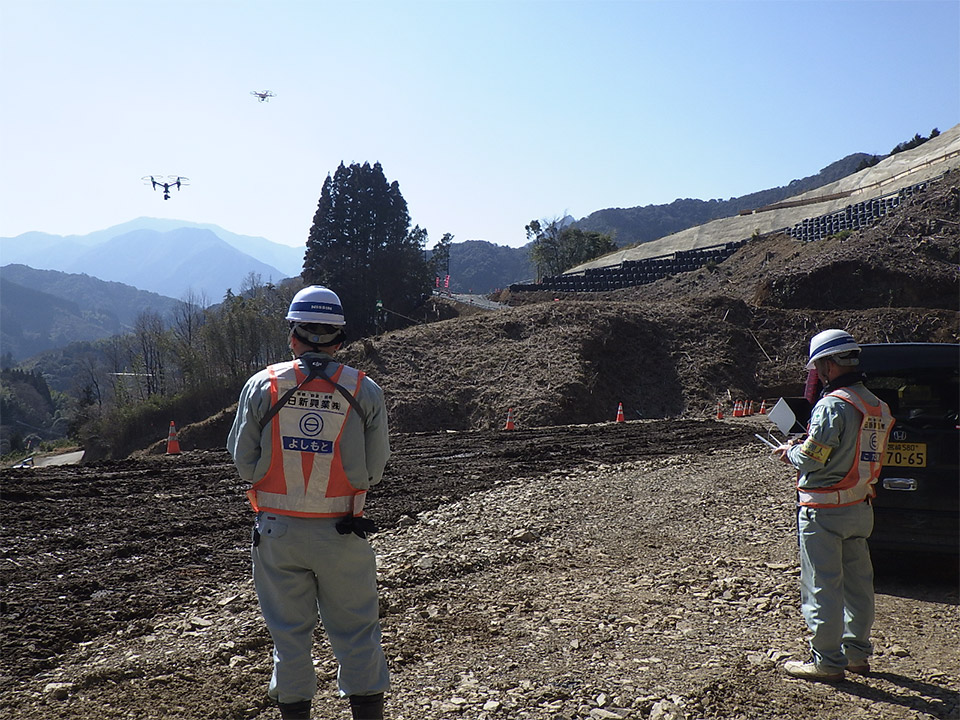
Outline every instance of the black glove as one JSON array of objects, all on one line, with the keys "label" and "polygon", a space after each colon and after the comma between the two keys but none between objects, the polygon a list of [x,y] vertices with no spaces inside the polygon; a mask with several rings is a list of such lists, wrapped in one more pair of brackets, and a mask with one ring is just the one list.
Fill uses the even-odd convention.
[{"label": "black glove", "polygon": [[345,517],[336,523],[335,527],[340,534],[347,534],[352,532],[361,538],[366,538],[368,534],[374,533],[378,531],[376,524],[371,520],[367,518],[350,515]]}]

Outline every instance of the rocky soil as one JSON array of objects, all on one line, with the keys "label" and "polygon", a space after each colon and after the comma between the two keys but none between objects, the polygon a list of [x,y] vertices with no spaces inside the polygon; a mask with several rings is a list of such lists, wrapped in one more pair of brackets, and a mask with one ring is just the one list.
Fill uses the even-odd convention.
[{"label": "rocky soil", "polygon": [[[753,436],[770,428],[764,416],[731,419],[728,402],[799,393],[807,338],[827,325],[847,327],[862,340],[958,340],[960,187],[950,176],[869,231],[806,246],[783,237],[755,239],[720,266],[601,297],[505,296],[509,311],[478,312],[352,344],[343,359],[367,369],[387,392],[395,452],[383,483],[370,497],[370,514],[383,528],[372,540],[380,565],[384,641],[393,675],[388,714],[394,720],[491,720],[900,719],[960,717],[960,629],[956,561],[878,556],[875,672],[830,687],[789,679],[778,669],[784,659],[805,657],[805,628],[800,614],[791,473]],[[222,444],[229,413],[181,431],[181,455],[153,454],[80,466],[1,470],[3,655],[0,659],[0,718],[89,720],[111,718],[270,720],[280,717],[265,697],[271,650],[249,579],[250,510]],[[335,666],[318,631],[316,718],[347,718],[347,709],[335,696]],[[502,430],[508,407],[515,410],[517,430]],[[718,401],[728,409],[724,420],[714,418]],[[612,422],[621,402],[627,422]]]},{"label": "rocky soil", "polygon": [[[805,652],[804,627],[799,614],[792,478],[786,467],[774,462],[752,433],[768,429],[761,415],[743,419],[634,421],[525,430],[397,435],[390,475],[369,511],[384,529],[372,539],[380,563],[385,644],[393,673],[391,718],[419,718],[946,718],[956,716],[960,658],[956,578],[945,565],[927,563],[921,576],[879,558],[876,673],[829,687],[787,679],[776,665]],[[3,496],[12,519],[5,544],[5,641],[0,716],[13,718],[278,718],[263,696],[270,669],[269,644],[248,576],[249,512],[225,452],[193,451],[83,467],[6,471]],[[335,699],[335,669],[321,632],[317,635],[320,684],[315,717],[347,717],[343,703]]]}]

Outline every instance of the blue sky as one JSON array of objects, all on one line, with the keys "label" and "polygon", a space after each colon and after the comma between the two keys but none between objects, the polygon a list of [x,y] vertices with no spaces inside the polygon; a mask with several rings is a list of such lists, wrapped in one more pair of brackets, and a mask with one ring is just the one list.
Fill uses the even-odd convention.
[{"label": "blue sky", "polygon": [[[0,237],[36,230],[57,234],[84,234],[142,216],[192,220],[290,245],[305,243],[324,179],[342,162],[379,162],[406,199],[412,221],[429,231],[429,248],[447,232],[457,241],[478,239],[519,247],[528,221],[693,198],[729,198],[803,178],[851,152],[886,153],[901,141],[960,123],[960,1],[815,2],[488,0],[357,2],[308,0],[0,0]],[[140,181],[147,174],[186,176],[190,184],[166,201]],[[277,96],[261,104],[250,92],[270,89]]]}]

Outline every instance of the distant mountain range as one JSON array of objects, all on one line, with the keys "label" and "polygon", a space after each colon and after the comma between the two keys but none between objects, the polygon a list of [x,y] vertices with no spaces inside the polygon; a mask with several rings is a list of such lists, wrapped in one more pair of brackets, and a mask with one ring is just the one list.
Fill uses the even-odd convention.
[{"label": "distant mountain range", "polygon": [[145,311],[155,312],[168,319],[179,301],[115,282],[107,282],[85,275],[35,269],[22,265],[8,265],[0,268],[0,348],[7,364],[20,361],[41,352],[64,346],[76,341],[92,341],[131,331],[138,315]]},{"label": "distant mountain range", "polygon": [[59,236],[38,232],[28,232],[12,238],[0,238],[0,261],[4,264],[22,264],[33,268],[91,275],[102,280],[119,282],[170,297],[181,298],[189,294],[211,303],[220,301],[227,290],[237,291],[251,273],[258,275],[263,282],[275,282],[300,274],[304,249],[280,245],[262,238],[236,235],[217,226],[162,219],[141,218],[86,235]]},{"label": "distant mountain range", "polygon": [[[139,312],[150,309],[166,316],[181,298],[207,305],[219,302],[228,289],[238,292],[252,273],[263,282],[277,282],[300,274],[305,248],[280,245],[261,238],[235,234],[214,225],[150,218],[142,218],[84,235],[58,236],[35,231],[0,239],[0,311],[1,353],[17,360],[77,340],[92,340],[128,331]],[[573,223],[582,229],[614,234],[618,246],[646,242],[723,217],[777,202],[835,181],[876,162],[880,157],[856,152],[828,166],[813,176],[793,181],[787,185],[727,200],[678,199],[668,204],[599,210]],[[530,261],[530,245],[514,248],[477,240],[452,243],[450,250],[450,291],[484,293],[535,277],[535,269]]]}]

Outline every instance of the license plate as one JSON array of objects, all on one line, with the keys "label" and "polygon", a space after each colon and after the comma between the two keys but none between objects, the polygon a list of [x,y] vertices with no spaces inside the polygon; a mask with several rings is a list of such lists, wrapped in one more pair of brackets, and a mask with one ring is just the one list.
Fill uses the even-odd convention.
[{"label": "license plate", "polygon": [[908,443],[890,442],[887,446],[883,465],[887,466],[910,467],[926,467],[927,463],[927,447],[925,443]]}]

